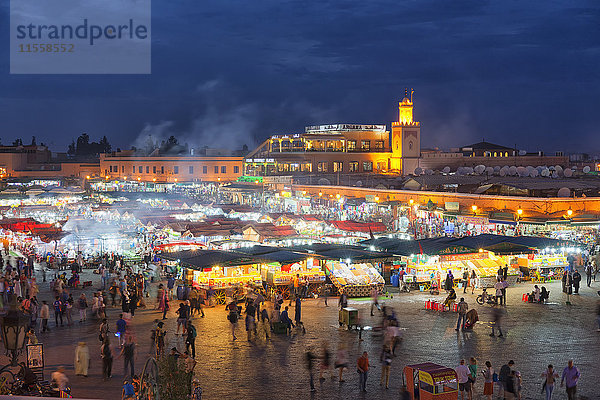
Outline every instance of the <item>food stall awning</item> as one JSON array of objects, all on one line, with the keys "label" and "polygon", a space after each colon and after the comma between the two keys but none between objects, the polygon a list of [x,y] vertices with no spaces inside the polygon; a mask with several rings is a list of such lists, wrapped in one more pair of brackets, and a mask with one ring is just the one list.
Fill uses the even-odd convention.
[{"label": "food stall awning", "polygon": [[540,237],[528,236],[510,236],[487,234],[457,238],[446,237],[425,239],[413,241],[386,238],[371,239],[358,243],[366,248],[373,247],[389,252],[402,255],[421,254],[433,255],[442,254],[451,254],[477,252],[481,249],[498,252],[504,252],[513,253],[529,249],[538,249],[550,247],[564,247],[566,246],[573,247],[578,245],[576,243],[562,240]]},{"label": "food stall awning", "polygon": [[214,266],[237,266],[251,264],[258,262],[254,258],[242,255],[242,254],[216,250],[189,250],[185,251],[158,254],[158,257],[166,260],[175,261],[179,261],[181,265],[191,268],[201,270],[206,268],[210,268]]}]

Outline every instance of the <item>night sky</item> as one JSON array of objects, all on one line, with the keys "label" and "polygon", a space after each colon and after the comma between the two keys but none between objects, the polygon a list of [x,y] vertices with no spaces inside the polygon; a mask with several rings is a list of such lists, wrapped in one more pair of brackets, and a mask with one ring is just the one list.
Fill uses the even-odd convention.
[{"label": "night sky", "polygon": [[305,125],[343,122],[388,124],[397,117],[397,103],[404,95],[404,87],[414,88],[415,119],[422,121],[422,147],[450,148],[485,140],[525,150],[600,152],[600,75],[600,3],[596,1],[435,1],[425,0],[403,1],[282,1],[175,0],[154,1],[152,27],[152,75],[9,75],[8,45],[9,1],[3,1],[0,10],[0,34],[5,37],[0,64],[0,115],[2,144],[7,144],[20,136],[27,144],[33,134],[56,151],[65,151],[68,143],[84,131],[95,140],[106,134],[114,147],[128,148],[148,134],[165,137],[173,134],[195,146],[208,145],[212,147],[255,145],[270,134],[302,132]]}]

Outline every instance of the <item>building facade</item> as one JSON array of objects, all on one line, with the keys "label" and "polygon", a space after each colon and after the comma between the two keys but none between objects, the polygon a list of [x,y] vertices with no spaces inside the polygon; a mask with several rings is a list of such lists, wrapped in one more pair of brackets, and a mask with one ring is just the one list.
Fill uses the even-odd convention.
[{"label": "building facade", "polygon": [[391,143],[390,134],[385,125],[339,124],[308,126],[303,134],[273,135],[245,158],[245,174],[251,176],[308,174],[306,173],[383,173],[392,172],[398,174],[405,172],[412,172],[417,165],[420,154],[420,123],[413,120],[412,114],[413,106],[411,99],[405,98],[399,104],[399,119],[392,124]]},{"label": "building facade", "polygon": [[233,181],[242,175],[244,157],[222,156],[164,156],[160,155],[138,156],[130,151],[100,154],[100,176],[106,179],[119,180],[137,180],[143,182],[202,182]]}]

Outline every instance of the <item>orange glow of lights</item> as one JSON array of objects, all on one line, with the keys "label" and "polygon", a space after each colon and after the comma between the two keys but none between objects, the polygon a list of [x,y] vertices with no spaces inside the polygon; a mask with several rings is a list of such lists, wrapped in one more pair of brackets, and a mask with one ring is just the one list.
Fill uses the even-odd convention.
[{"label": "orange glow of lights", "polygon": [[319,197],[322,197],[323,194],[324,193],[320,192],[318,193]]},{"label": "orange glow of lights", "polygon": [[414,204],[414,200],[412,199],[410,199],[409,202],[410,205]]},{"label": "orange glow of lights", "polygon": [[473,212],[476,212],[478,208],[478,206],[476,205],[472,205],[471,208]]},{"label": "orange glow of lights", "polygon": [[571,210],[570,208],[568,211],[567,209],[567,214],[568,216],[572,216],[573,212],[572,208]]},{"label": "orange glow of lights", "polygon": [[520,207],[518,210],[517,208],[517,213],[518,215],[522,215],[523,213],[523,211]]}]

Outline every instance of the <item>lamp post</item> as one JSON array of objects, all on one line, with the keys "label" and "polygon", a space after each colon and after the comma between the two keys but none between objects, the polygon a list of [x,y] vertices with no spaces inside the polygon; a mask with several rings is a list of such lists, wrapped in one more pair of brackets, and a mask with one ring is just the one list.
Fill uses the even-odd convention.
[{"label": "lamp post", "polygon": [[3,343],[8,356],[9,352],[11,357],[10,364],[12,366],[18,366],[18,356],[25,346],[27,330],[30,324],[30,318],[17,309],[16,298],[13,296],[9,309],[5,315],[0,318],[0,324]]}]

